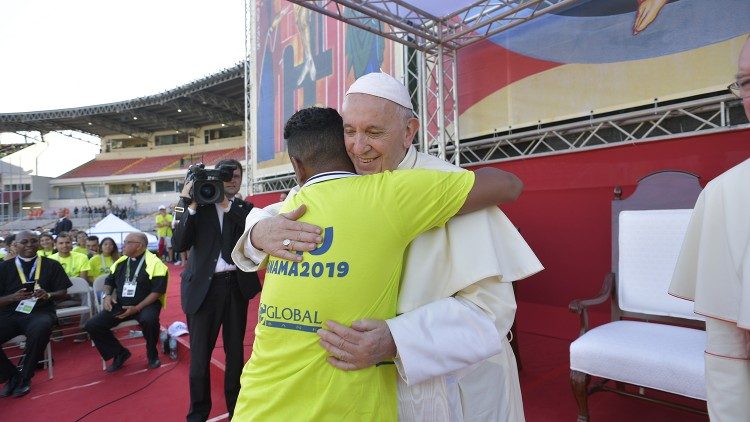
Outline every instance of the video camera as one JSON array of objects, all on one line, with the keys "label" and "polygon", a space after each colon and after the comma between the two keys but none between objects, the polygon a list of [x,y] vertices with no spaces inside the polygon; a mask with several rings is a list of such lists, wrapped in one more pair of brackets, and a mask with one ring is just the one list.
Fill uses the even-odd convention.
[{"label": "video camera", "polygon": [[194,182],[193,186],[190,192],[190,196],[197,204],[201,205],[218,203],[222,202],[225,194],[223,183],[232,180],[235,167],[231,165],[222,165],[215,169],[205,169],[204,163],[198,163],[190,166],[186,178],[186,183],[190,181]]}]

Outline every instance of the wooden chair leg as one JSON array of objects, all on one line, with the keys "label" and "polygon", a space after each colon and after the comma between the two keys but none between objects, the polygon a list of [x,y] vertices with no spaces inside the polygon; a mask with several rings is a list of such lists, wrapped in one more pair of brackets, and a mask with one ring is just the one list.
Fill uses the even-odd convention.
[{"label": "wooden chair leg", "polygon": [[591,377],[587,374],[579,371],[571,370],[570,375],[570,380],[573,393],[577,403],[579,412],[578,413],[577,422],[585,422],[589,421],[589,415],[587,399],[588,394],[587,390]]}]

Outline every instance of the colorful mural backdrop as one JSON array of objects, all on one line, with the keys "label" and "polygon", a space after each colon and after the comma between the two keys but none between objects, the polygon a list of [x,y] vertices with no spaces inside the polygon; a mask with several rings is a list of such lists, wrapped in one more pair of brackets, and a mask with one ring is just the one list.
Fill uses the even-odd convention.
[{"label": "colorful mural backdrop", "polygon": [[459,105],[461,138],[465,139],[505,130],[633,107],[722,90],[732,81],[737,68],[737,56],[750,28],[750,0],[590,0],[553,14],[548,14],[459,51]]},{"label": "colorful mural backdrop", "polygon": [[[365,31],[313,12],[300,6],[279,0],[259,0],[258,5],[257,38],[258,112],[255,152],[255,177],[262,177],[292,172],[283,139],[283,124],[298,109],[315,105],[339,108],[347,88],[358,76],[379,70],[394,74],[395,48],[392,42]],[[365,21],[367,25],[383,25],[379,21],[373,19]]]}]

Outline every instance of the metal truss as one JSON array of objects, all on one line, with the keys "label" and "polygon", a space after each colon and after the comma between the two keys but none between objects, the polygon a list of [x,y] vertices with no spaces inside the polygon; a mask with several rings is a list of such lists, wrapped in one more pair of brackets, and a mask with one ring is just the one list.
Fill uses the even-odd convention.
[{"label": "metal truss", "polygon": [[[732,130],[747,124],[747,120],[744,116],[741,104],[734,96],[725,94],[713,97],[662,106],[649,107],[645,109],[597,118],[593,117],[572,123],[548,125],[544,127],[527,128],[499,133],[485,139],[470,141],[463,141],[458,148],[448,146],[447,159],[454,162],[458,159],[465,166],[537,156],[556,154],[613,146],[625,143],[636,143],[675,138],[682,138],[699,134]],[[437,153],[437,147],[433,147],[432,153]]]},{"label": "metal truss", "polygon": [[245,182],[249,194],[256,192],[256,186],[259,190],[262,186],[257,186],[254,175],[257,162],[256,155],[251,151],[252,146],[257,145],[256,123],[258,118],[257,111],[257,91],[255,87],[257,76],[256,46],[258,38],[257,13],[257,0],[245,0],[245,52],[243,73],[244,77],[244,123],[245,145]]},{"label": "metal truss", "polygon": [[[429,51],[439,47],[455,50],[486,38],[553,11],[559,10],[574,3],[579,0],[494,0],[476,1],[441,17],[433,15],[403,0],[380,1],[340,0],[317,1],[313,0],[288,0],[291,2],[416,49],[422,51]],[[375,29],[363,21],[375,18],[387,24]],[[353,16],[344,12],[345,8],[358,12]]]},{"label": "metal truss", "polygon": [[288,191],[297,185],[297,181],[294,173],[288,173],[286,174],[278,175],[259,179],[254,181],[253,186],[253,193],[267,193],[277,191]]},{"label": "metal truss", "polygon": [[420,128],[421,150],[430,152],[457,165],[460,165],[460,154],[454,154],[450,160],[446,153],[449,148],[456,149],[459,143],[457,95],[457,59],[455,50],[439,48],[419,54],[419,88],[422,92],[419,96],[421,100],[420,113]]},{"label": "metal truss", "polygon": [[[626,112],[598,118],[594,117],[566,124],[552,124],[542,128],[526,128],[495,135],[485,139],[461,142],[458,155],[454,147],[446,148],[448,161],[455,162],[455,156],[460,155],[461,165],[465,167],[506,161],[610,147],[626,144],[634,144],[669,139],[676,139],[699,135],[733,130],[750,127],[740,101],[733,96],[723,94],[708,98]],[[286,190],[297,184],[293,174],[284,174],[256,181],[256,192],[264,192]],[[436,145],[430,153],[436,153]]]}]

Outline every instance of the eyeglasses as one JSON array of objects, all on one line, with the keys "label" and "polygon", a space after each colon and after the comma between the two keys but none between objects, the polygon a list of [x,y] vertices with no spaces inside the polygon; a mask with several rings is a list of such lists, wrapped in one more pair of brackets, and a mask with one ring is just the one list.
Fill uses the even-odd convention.
[{"label": "eyeglasses", "polygon": [[733,95],[737,97],[742,99],[750,97],[750,78],[745,78],[736,81],[727,87]]},{"label": "eyeglasses", "polygon": [[16,243],[17,243],[24,246],[31,244],[31,245],[40,243],[39,242],[39,240],[35,238],[28,238],[30,239],[17,240]]}]

